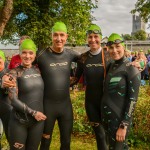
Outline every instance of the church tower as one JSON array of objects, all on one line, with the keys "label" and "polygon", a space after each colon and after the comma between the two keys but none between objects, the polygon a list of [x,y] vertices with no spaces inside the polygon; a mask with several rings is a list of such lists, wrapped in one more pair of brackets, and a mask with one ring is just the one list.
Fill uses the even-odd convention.
[{"label": "church tower", "polygon": [[140,16],[133,15],[132,22],[132,34],[140,30],[144,30],[145,32],[146,28],[146,25],[143,20],[142,20]]}]

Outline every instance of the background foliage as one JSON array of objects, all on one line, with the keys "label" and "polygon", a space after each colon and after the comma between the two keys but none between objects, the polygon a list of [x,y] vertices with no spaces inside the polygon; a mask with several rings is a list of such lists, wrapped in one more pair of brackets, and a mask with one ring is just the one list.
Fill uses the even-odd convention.
[{"label": "background foliage", "polygon": [[[133,118],[133,124],[131,130],[131,132],[129,138],[129,145],[132,147],[143,150],[149,150],[150,148],[150,86],[146,86],[142,87],[141,85],[137,104],[136,107]],[[75,135],[82,134],[93,134],[92,128],[88,122],[88,120],[85,111],[84,104],[84,100],[85,96],[83,91],[79,91],[77,92],[73,92],[71,95],[73,105],[74,115],[74,126],[73,130]]]},{"label": "background foliage", "polygon": [[[67,25],[69,36],[68,42],[77,44],[79,45],[85,43],[85,32],[88,26],[94,19],[92,15],[92,10],[96,8],[97,8],[96,2],[91,0],[14,0],[14,4],[13,5],[14,7],[13,12],[10,19],[5,28],[4,35],[3,33],[2,39],[6,42],[5,40],[10,40],[7,42],[15,43],[16,41],[16,37],[20,37],[22,35],[29,35],[36,43],[40,47],[44,47],[50,44],[51,40],[50,39],[51,29],[55,22],[58,21],[62,21]],[[4,3],[0,3],[0,7],[2,4]]]}]

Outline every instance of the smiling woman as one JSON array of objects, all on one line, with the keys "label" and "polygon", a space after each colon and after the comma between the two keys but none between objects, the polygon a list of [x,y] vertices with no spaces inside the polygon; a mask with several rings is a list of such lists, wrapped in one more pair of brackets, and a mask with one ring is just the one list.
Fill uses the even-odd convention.
[{"label": "smiling woman", "polygon": [[126,139],[127,139],[130,127],[132,121],[132,117],[135,107],[137,100],[139,90],[140,82],[140,74],[138,70],[138,69],[131,65],[130,64],[129,60],[124,56],[125,50],[125,46],[123,40],[121,36],[115,33],[112,33],[108,39],[108,44],[107,42],[108,50],[110,55],[114,61],[110,66],[110,67],[107,74],[104,87],[104,92],[102,102],[102,122],[109,140],[109,149],[114,150],[123,150],[121,149],[128,150],[128,145]]},{"label": "smiling woman", "polygon": [[[31,149],[33,150],[37,150],[42,136],[42,133],[44,125],[44,121],[46,117],[43,113],[43,94],[44,86],[42,78],[39,69],[34,66],[32,66],[32,62],[34,61],[36,54],[36,50],[37,50],[36,46],[32,40],[30,39],[26,39],[21,43],[20,48],[20,54],[22,62],[22,64],[16,68],[12,69],[9,73],[8,77],[16,83],[16,87],[9,87],[9,99],[11,100],[11,104],[13,107],[12,113],[10,119],[9,125],[10,149],[12,150],[16,150],[20,149],[25,150]],[[5,87],[5,83],[4,81],[4,85]]]}]

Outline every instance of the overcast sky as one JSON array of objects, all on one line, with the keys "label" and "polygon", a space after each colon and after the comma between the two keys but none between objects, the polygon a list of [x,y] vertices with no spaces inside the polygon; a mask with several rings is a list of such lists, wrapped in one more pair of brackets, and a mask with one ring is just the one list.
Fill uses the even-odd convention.
[{"label": "overcast sky", "polygon": [[131,34],[132,30],[132,16],[130,12],[135,6],[135,4],[137,0],[98,0],[98,7],[94,12],[93,16],[95,17],[97,21],[94,21],[92,22],[100,26],[102,30],[103,36],[103,37],[108,36],[112,33],[114,32],[120,34]]}]

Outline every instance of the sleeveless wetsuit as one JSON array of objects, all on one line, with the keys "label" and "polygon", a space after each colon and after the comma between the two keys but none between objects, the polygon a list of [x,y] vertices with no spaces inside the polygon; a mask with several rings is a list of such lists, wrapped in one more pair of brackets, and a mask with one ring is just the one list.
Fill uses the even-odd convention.
[{"label": "sleeveless wetsuit", "polygon": [[8,140],[8,124],[10,117],[11,110],[12,108],[10,104],[10,102],[8,98],[8,91],[7,93],[6,89],[3,89],[1,88],[2,80],[3,75],[9,71],[6,69],[4,69],[4,70],[0,72],[0,117],[2,121],[5,132],[7,138]]},{"label": "sleeveless wetsuit", "polygon": [[34,115],[35,111],[38,111],[43,112],[43,96],[44,86],[42,78],[40,73],[38,69],[34,66],[30,68],[25,68],[22,66],[20,66],[16,68],[11,70],[10,73],[11,74],[16,78],[18,86],[18,97],[17,97],[15,88],[9,89],[10,93],[11,104],[13,107],[9,125],[10,145],[10,149],[13,150],[19,150],[17,149],[26,150],[37,150],[41,139],[44,125],[44,121],[36,121],[36,120],[33,115]]},{"label": "sleeveless wetsuit", "polygon": [[108,134],[109,142],[109,149],[112,150],[128,150],[128,146],[126,141],[122,142],[117,142],[116,139],[116,133],[118,129],[121,122],[126,123],[127,127],[128,125],[127,132],[129,131],[129,127],[131,123],[132,118],[132,114],[134,110],[138,95],[140,83],[140,74],[137,68],[133,67],[126,58],[121,58],[123,59],[118,60],[113,63],[112,64],[107,74],[105,85],[103,98],[102,101],[102,121],[107,134]]},{"label": "sleeveless wetsuit", "polygon": [[76,77],[79,79],[82,74],[84,74],[84,78],[86,83],[85,100],[85,104],[86,112],[90,122],[92,123],[92,127],[94,131],[96,136],[97,146],[98,150],[103,150],[107,149],[106,143],[104,130],[101,124],[101,101],[103,93],[104,74],[104,65],[102,59],[102,50],[99,54],[95,55],[92,55],[89,51],[83,54],[82,53],[80,60],[79,59],[76,75]]},{"label": "sleeveless wetsuit", "polygon": [[44,81],[44,112],[47,117],[46,122],[45,120],[44,134],[49,135],[51,136],[48,138],[43,137],[42,139],[41,146],[40,150],[49,150],[50,142],[51,142],[52,134],[56,119],[58,122],[59,127],[60,131],[61,149],[62,150],[70,150],[70,143],[71,135],[73,124],[73,118],[72,105],[70,99],[70,76],[71,64],[72,62],[77,60],[79,56],[79,54],[74,51],[69,50],[65,49],[62,53],[57,53],[53,52],[50,48],[46,48],[48,49],[41,51],[38,55],[37,60],[39,68],[41,72],[42,77]]}]

